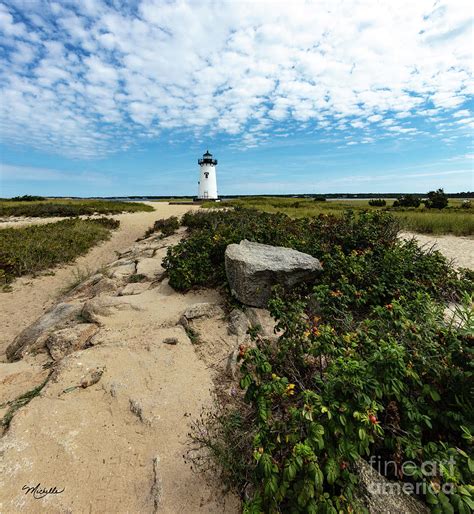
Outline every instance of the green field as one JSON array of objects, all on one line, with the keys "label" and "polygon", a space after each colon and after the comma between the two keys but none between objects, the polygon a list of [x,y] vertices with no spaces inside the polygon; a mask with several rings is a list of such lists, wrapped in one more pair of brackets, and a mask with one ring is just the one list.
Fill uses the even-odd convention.
[{"label": "green field", "polygon": [[393,199],[387,200],[387,207],[373,207],[369,205],[368,200],[339,200],[320,202],[315,201],[311,198],[251,197],[247,197],[218,203],[212,202],[205,203],[202,207],[215,208],[222,208],[236,206],[251,208],[270,213],[283,212],[294,218],[317,216],[321,214],[328,214],[341,215],[347,209],[358,211],[389,210],[399,222],[401,229],[420,233],[443,234],[453,234],[459,236],[474,236],[474,209],[461,209],[462,199],[450,199],[448,207],[442,210],[427,209],[422,206],[418,208],[392,208]]},{"label": "green field", "polygon": [[84,220],[76,218],[42,225],[37,225],[20,228],[8,228],[0,230],[0,284],[4,285],[10,282],[15,278],[27,274],[34,274],[60,264],[71,262],[78,256],[84,254],[93,246],[99,242],[109,238],[111,230],[119,227],[119,221],[107,218],[93,219]]},{"label": "green field", "polygon": [[22,201],[0,200],[0,217],[17,216],[40,217],[63,217],[83,215],[104,214],[117,214],[125,212],[154,211],[152,206],[137,202],[118,201],[110,200],[87,200],[65,199],[50,199],[52,200],[34,201]]}]

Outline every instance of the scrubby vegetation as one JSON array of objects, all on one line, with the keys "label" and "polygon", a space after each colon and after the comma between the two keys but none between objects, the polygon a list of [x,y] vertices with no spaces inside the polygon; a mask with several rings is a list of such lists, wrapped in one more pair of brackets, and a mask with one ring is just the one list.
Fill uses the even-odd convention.
[{"label": "scrubby vegetation", "polygon": [[381,198],[376,198],[378,199],[372,199],[368,202],[370,206],[375,207],[382,207],[386,206],[386,200],[385,200]]},{"label": "scrubby vegetation", "polygon": [[417,208],[419,207],[421,203],[421,198],[416,195],[407,194],[400,197],[396,200],[394,201],[393,206],[393,207],[397,208],[398,207],[410,207]]},{"label": "scrubby vegetation", "polygon": [[37,225],[20,228],[9,228],[0,230],[0,283],[4,284],[12,281],[16,277],[45,270],[59,264],[71,262],[78,256],[85,253],[93,246],[99,242],[109,238],[110,230],[119,227],[119,221],[108,218],[89,219],[83,220],[77,218],[41,225]]},{"label": "scrubby vegetation", "polygon": [[167,236],[173,235],[180,225],[179,219],[175,215],[165,219],[160,219],[155,222],[153,226],[148,229],[145,234],[145,238],[156,232],[160,232],[165,237],[169,237]]},{"label": "scrubby vegetation", "polygon": [[448,205],[448,198],[443,189],[438,189],[437,191],[429,191],[427,200],[424,202],[426,208],[431,209],[438,209],[440,210],[446,208]]},{"label": "scrubby vegetation", "polygon": [[[282,334],[275,344],[252,331],[254,345],[240,347],[241,376],[240,385],[245,399],[195,421],[191,435],[193,464],[201,469],[210,468],[242,496],[246,513],[275,512],[363,512],[357,494],[357,476],[354,466],[359,458],[390,464],[377,468],[389,478],[412,484],[414,492],[436,512],[470,512],[474,507],[474,463],[470,457],[474,440],[474,408],[472,397],[474,320],[472,312],[473,276],[471,270],[456,272],[439,252],[420,249],[415,242],[397,240],[398,223],[391,214],[380,210],[296,219],[287,216],[240,209],[233,211],[211,211],[186,214],[182,222],[189,227],[189,237],[170,249],[165,263],[172,286],[182,291],[197,286],[213,286],[225,283],[224,252],[227,245],[244,239],[294,248],[319,258],[325,268],[318,281],[287,293],[276,289],[269,306]],[[444,319],[446,301],[462,303],[455,318]]]},{"label": "scrubby vegetation", "polygon": [[34,197],[27,198],[20,197],[16,199],[0,201],[0,217],[13,216],[44,217],[64,217],[84,215],[103,214],[116,214],[124,212],[154,211],[153,207],[142,203],[106,200],[66,200],[58,199],[47,201],[39,201]]},{"label": "scrubby vegetation", "polygon": [[[474,212],[464,209],[462,200],[450,198],[448,206],[441,211],[424,207],[419,197],[412,198],[413,195],[407,195],[394,202],[390,200],[382,200],[386,202],[386,206],[373,205],[371,200],[340,200],[316,202],[311,198],[253,197],[240,198],[219,203],[211,202],[203,206],[211,208],[242,207],[256,209],[266,212],[273,213],[283,212],[294,218],[316,216],[320,214],[332,214],[341,217],[345,211],[350,209],[356,212],[366,211],[370,212],[378,208],[389,212],[399,221],[401,229],[409,230],[422,233],[443,234],[449,233],[460,236],[474,235]],[[400,206],[400,199],[405,206]]]},{"label": "scrubby vegetation", "polygon": [[29,195],[24,195],[22,196],[17,196],[7,200],[5,201],[14,201],[16,202],[21,201],[26,202],[39,201],[43,201],[47,199],[41,196]]}]

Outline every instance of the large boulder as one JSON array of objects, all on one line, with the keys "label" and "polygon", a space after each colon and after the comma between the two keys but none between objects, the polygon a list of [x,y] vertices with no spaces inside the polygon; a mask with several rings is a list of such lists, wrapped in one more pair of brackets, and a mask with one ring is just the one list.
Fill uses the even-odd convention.
[{"label": "large boulder", "polygon": [[292,287],[299,283],[315,279],[322,268],[319,260],[307,254],[292,249],[267,245],[244,240],[237,244],[232,244],[227,247],[225,254],[225,264],[227,277],[232,294],[244,304],[256,307],[265,307],[270,296],[272,286],[279,284],[287,288]]}]

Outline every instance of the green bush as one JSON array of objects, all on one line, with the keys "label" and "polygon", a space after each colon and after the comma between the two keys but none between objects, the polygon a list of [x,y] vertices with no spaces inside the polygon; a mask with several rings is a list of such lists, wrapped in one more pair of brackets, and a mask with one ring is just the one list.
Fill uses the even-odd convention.
[{"label": "green bush", "polygon": [[[189,227],[189,237],[169,250],[166,264],[172,286],[182,290],[201,285],[214,285],[225,282],[224,255],[226,245],[244,239],[290,247],[319,257],[324,269],[317,282],[304,284],[291,292],[275,291],[269,306],[281,332],[277,344],[253,333],[254,347],[240,346],[241,382],[246,402],[196,421],[190,436],[195,448],[207,451],[191,461],[201,469],[209,467],[245,498],[244,512],[363,512],[357,498],[357,475],[353,467],[357,459],[371,457],[395,464],[386,477],[418,484],[420,496],[437,512],[468,512],[473,505],[473,462],[468,458],[472,449],[474,428],[472,396],[467,384],[472,383],[474,322],[471,305],[474,286],[472,270],[455,271],[439,252],[420,249],[414,241],[398,241],[396,224],[390,213],[378,211],[295,220],[281,214],[273,215],[246,210],[188,213],[182,221]],[[465,325],[443,317],[447,300],[460,301],[464,298],[465,307],[457,313]],[[423,465],[429,460],[437,465],[436,476],[424,476]],[[439,489],[447,482],[454,485],[448,496]]]},{"label": "green bush", "polygon": [[384,199],[378,198],[380,199],[372,199],[368,202],[370,206],[381,207],[386,206],[386,202]]},{"label": "green bush", "polygon": [[41,196],[27,195],[25,195],[21,196],[12,197],[10,200],[11,201],[21,201],[25,202],[40,201],[46,200],[45,198]]},{"label": "green bush", "polygon": [[448,204],[448,198],[443,189],[439,189],[435,191],[430,191],[428,194],[428,198],[425,202],[425,207],[429,209],[444,209]]},{"label": "green bush", "polygon": [[[371,455],[375,462],[389,463],[387,477],[418,484],[418,492],[437,512],[469,512],[473,505],[474,490],[471,486],[474,468],[469,456],[472,448],[474,425],[472,396],[465,385],[472,380],[472,333],[474,321],[468,310],[463,313],[471,316],[466,328],[461,330],[443,320],[443,307],[433,302],[427,293],[418,293],[409,300],[403,296],[389,304],[373,306],[362,319],[341,319],[341,312],[320,316],[313,312],[310,299],[275,297],[270,306],[282,333],[277,346],[259,338],[256,347],[243,350],[241,386],[251,409],[252,426],[241,426],[238,431],[252,431],[253,449],[244,457],[252,471],[247,488],[251,493],[245,512],[340,512],[361,511],[355,496],[357,480],[353,465],[359,458]],[[436,472],[433,477],[423,473],[426,462],[434,463]],[[439,492],[446,483],[453,484],[449,496]],[[332,296],[315,293],[319,303]]]},{"label": "green bush", "polygon": [[397,208],[398,207],[410,207],[417,208],[421,205],[421,201],[419,197],[415,195],[408,194],[400,197],[393,203],[393,207]]},{"label": "green bush", "polygon": [[160,231],[164,237],[167,237],[175,233],[175,232],[180,226],[179,220],[176,216],[172,216],[169,218],[156,220],[152,228],[149,228],[145,234],[145,238],[149,236],[153,233]]}]

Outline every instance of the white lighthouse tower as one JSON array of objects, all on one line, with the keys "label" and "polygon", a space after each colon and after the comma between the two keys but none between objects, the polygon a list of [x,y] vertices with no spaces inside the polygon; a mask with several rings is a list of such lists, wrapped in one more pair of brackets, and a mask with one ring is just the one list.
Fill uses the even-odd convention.
[{"label": "white lighthouse tower", "polygon": [[200,178],[198,184],[198,199],[203,199],[216,200],[218,199],[216,175],[217,160],[213,158],[212,154],[207,150],[205,154],[203,154],[203,158],[198,160],[198,164],[200,165]]}]

